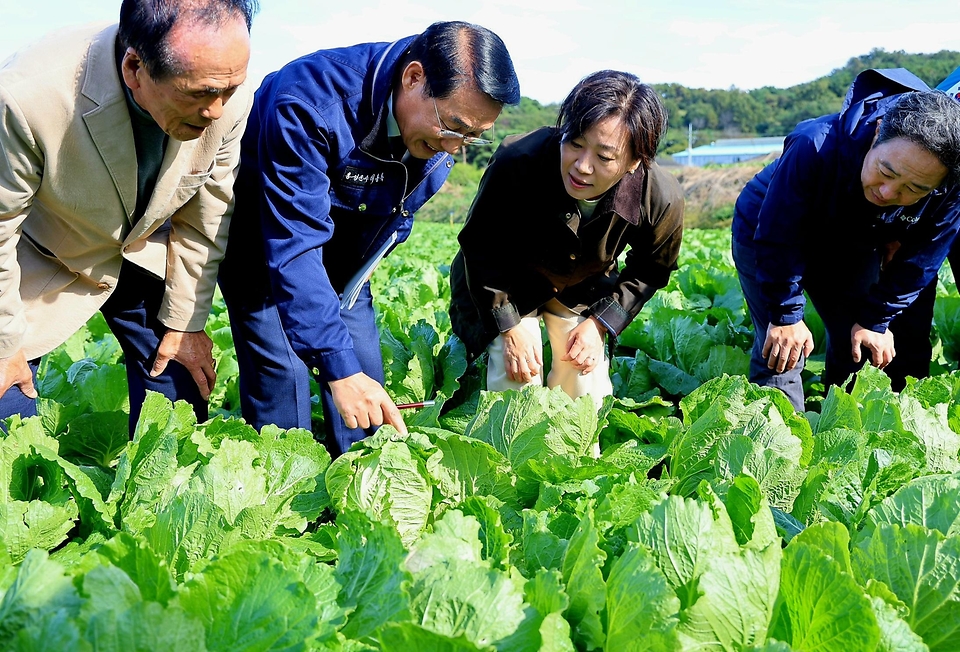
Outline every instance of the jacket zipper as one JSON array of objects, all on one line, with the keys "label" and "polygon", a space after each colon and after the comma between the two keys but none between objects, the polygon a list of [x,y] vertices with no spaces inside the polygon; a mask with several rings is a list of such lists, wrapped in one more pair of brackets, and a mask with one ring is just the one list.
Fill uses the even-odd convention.
[{"label": "jacket zipper", "polygon": [[[446,158],[446,156],[438,160],[436,164],[426,171],[419,183],[407,192],[407,187],[409,180],[409,174],[407,168],[402,162],[389,159],[384,159],[361,149],[366,155],[373,159],[382,163],[393,164],[398,164],[403,168],[404,174],[404,191],[399,206],[395,207],[391,209],[391,215],[395,215],[399,213],[403,216],[404,208],[404,203],[409,196],[420,187]],[[382,235],[384,228],[393,221],[388,219],[380,228],[362,255],[361,260],[365,260],[368,254]]]}]

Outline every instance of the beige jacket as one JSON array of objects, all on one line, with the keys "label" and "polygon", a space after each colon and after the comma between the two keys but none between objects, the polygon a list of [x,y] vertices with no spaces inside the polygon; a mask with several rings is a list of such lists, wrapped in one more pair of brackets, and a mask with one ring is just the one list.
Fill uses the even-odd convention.
[{"label": "beige jacket", "polygon": [[[0,346],[0,357],[8,357],[22,347],[28,359],[47,353],[77,331],[106,301],[116,286],[123,258],[165,279],[166,291],[158,319],[170,329],[195,331],[203,329],[213,297],[218,266],[224,252],[233,199],[232,187],[239,161],[240,141],[253,96],[244,84],[226,104],[224,114],[195,141],[181,142],[169,139],[157,183],[143,217],[133,224],[137,184],[137,162],[132,128],[115,60],[116,24],[58,31],[0,64]],[[169,218],[170,229],[159,229]]]}]

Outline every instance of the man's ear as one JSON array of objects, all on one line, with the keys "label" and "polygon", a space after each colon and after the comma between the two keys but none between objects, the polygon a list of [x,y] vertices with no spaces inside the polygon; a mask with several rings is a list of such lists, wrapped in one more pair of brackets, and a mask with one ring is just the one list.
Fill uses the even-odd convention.
[{"label": "man's ear", "polygon": [[420,62],[415,60],[408,63],[404,69],[401,76],[400,82],[402,90],[413,90],[418,88],[422,91],[425,84],[425,75],[423,67]]},{"label": "man's ear", "polygon": [[125,52],[121,64],[121,71],[124,83],[132,90],[137,90],[140,86],[140,82],[138,78],[138,74],[146,74],[146,70],[143,68],[142,61],[134,48],[128,47]]}]

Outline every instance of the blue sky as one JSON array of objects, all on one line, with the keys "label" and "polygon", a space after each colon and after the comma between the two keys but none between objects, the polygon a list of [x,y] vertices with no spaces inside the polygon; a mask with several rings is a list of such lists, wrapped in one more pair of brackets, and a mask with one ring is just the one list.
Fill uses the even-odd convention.
[{"label": "blue sky", "polygon": [[[479,23],[499,33],[511,51],[524,94],[545,103],[559,101],[581,76],[604,67],[631,71],[648,83],[675,82],[693,87],[750,89],[766,85],[784,87],[814,79],[875,48],[921,53],[960,48],[960,12],[943,0],[806,0],[802,2],[739,0],[476,0],[467,3],[455,0],[261,0],[261,12],[254,20],[250,77],[255,81],[297,56],[319,49],[367,41],[390,40],[417,32],[436,20],[458,19]],[[0,0],[3,37],[0,41],[0,60],[48,31],[73,24],[116,20],[120,0]]]}]

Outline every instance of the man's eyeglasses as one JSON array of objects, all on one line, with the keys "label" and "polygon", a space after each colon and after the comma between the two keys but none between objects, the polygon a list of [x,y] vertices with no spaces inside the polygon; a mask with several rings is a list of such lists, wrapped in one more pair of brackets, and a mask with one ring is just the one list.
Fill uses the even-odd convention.
[{"label": "man's eyeglasses", "polygon": [[487,139],[465,135],[449,129],[440,117],[435,98],[432,98],[434,103],[436,116],[439,124],[438,134],[440,138],[453,138],[461,140],[463,145],[481,145],[490,144],[494,141]]}]

